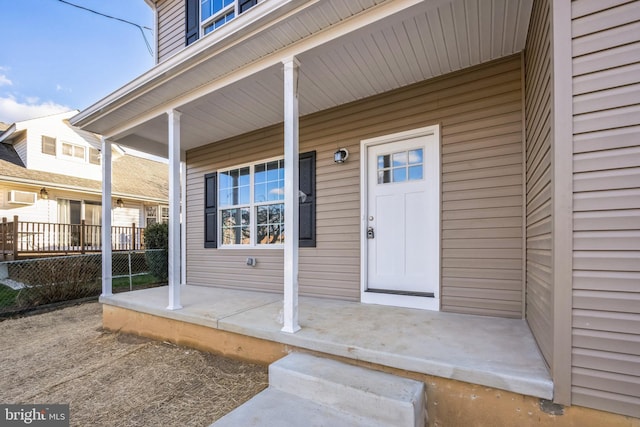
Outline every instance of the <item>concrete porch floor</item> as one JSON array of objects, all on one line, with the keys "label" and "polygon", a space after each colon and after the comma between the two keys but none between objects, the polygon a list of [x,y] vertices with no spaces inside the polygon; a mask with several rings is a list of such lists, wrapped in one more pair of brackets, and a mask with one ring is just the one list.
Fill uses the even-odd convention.
[{"label": "concrete porch floor", "polygon": [[168,302],[168,287],[160,287],[102,297],[100,301],[105,304],[157,316],[289,345],[310,350],[414,372],[472,383],[540,398],[551,399],[553,395],[553,385],[545,363],[525,320],[465,315],[385,306],[301,296],[299,302],[300,331],[294,334],[281,332],[282,295],[276,294],[187,285],[182,287],[182,310],[166,310]]}]

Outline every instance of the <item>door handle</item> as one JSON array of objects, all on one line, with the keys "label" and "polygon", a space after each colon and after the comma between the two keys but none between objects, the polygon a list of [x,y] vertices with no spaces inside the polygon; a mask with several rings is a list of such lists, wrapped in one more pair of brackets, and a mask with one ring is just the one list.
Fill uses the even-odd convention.
[{"label": "door handle", "polygon": [[367,229],[367,238],[370,239],[374,239],[374,228],[370,226]]}]

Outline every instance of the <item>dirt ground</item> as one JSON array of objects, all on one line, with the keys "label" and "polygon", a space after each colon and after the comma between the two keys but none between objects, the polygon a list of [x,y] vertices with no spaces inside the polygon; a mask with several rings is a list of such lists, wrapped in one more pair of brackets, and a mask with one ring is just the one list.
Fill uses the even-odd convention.
[{"label": "dirt ground", "polygon": [[207,426],[267,387],[267,367],[240,362],[200,351],[129,335],[103,331],[101,327],[101,305],[92,302],[42,314],[0,321],[0,403],[44,404],[69,403],[71,426]]}]

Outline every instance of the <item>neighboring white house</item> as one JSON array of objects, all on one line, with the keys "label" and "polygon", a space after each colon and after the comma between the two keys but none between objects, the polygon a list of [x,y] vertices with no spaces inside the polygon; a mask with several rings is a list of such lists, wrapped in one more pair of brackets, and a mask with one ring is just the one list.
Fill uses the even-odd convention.
[{"label": "neighboring white house", "polygon": [[[100,136],[71,126],[67,120],[79,111],[70,111],[64,113],[13,123],[0,134],[0,218],[6,217],[10,221],[17,215],[20,221],[63,224],[80,224],[83,219],[86,225],[98,225],[102,224],[101,193],[102,165],[100,149],[101,145]],[[142,228],[153,222],[164,222],[168,221],[167,164],[129,155],[121,148],[114,146],[112,151],[113,161],[113,194],[112,225],[126,227],[134,223]]]}]

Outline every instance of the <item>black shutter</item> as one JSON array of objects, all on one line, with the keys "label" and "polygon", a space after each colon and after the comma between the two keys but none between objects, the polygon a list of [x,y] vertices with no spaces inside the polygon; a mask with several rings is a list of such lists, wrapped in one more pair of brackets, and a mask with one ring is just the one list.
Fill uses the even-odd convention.
[{"label": "black shutter", "polygon": [[238,5],[239,9],[239,13],[242,13],[249,9],[257,4],[257,0],[240,0]]},{"label": "black shutter", "polygon": [[217,248],[217,172],[205,174],[205,231],[204,248]]},{"label": "black shutter", "polygon": [[185,18],[186,24],[185,35],[186,33],[185,42],[185,47],[192,43],[196,41],[199,37],[199,28],[200,24],[199,15],[199,4],[200,0],[185,0]]},{"label": "black shutter", "polygon": [[299,199],[299,247],[316,247],[316,212],[315,169],[316,151],[300,154],[299,167],[299,190],[307,196]]}]

